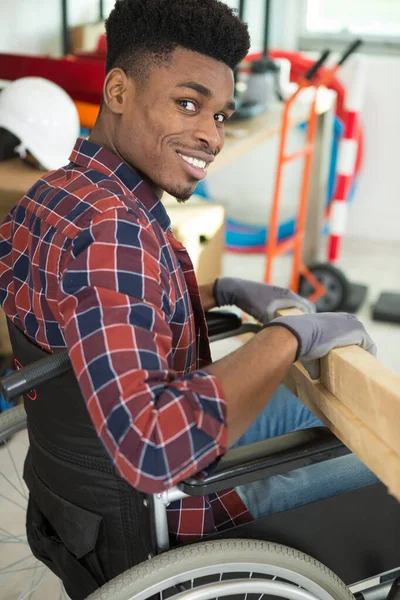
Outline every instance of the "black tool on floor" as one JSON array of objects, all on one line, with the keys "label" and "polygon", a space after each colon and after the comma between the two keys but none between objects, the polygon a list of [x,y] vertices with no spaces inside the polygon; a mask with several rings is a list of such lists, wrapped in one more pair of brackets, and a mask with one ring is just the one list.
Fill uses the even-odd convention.
[{"label": "black tool on floor", "polygon": [[359,310],[365,301],[368,292],[368,288],[366,285],[349,282],[349,290],[347,298],[344,302],[342,310],[346,312],[354,314]]},{"label": "black tool on floor", "polygon": [[373,306],[372,313],[372,320],[379,321],[395,323],[400,323],[400,292],[386,292],[381,293],[377,303]]}]

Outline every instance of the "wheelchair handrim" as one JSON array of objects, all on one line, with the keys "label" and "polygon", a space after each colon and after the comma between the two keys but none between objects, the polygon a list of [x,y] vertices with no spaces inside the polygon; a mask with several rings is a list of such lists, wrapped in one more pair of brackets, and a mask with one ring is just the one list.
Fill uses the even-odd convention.
[{"label": "wheelchair handrim", "polygon": [[[15,600],[38,600],[48,596],[50,586],[53,594],[56,587],[58,589],[57,600],[65,600],[69,597],[65,593],[63,586],[45,565],[37,560],[31,553],[26,537],[25,524],[28,492],[21,475],[23,460],[29,445],[26,427],[26,416],[23,406],[17,406],[0,414],[0,473],[1,489],[0,496],[1,504],[0,515],[3,515],[0,522],[0,555],[3,559],[0,565],[0,588],[4,597],[16,598]],[[8,596],[8,592],[13,595]]]}]

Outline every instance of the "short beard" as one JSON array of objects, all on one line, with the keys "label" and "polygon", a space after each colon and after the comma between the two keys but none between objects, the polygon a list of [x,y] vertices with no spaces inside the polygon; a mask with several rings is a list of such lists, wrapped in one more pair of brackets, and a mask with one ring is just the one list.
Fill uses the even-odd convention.
[{"label": "short beard", "polygon": [[168,193],[168,194],[176,199],[178,203],[185,203],[193,195],[195,190],[191,188],[184,188],[180,186],[178,187],[173,189],[172,187],[166,188],[164,188],[164,191]]}]

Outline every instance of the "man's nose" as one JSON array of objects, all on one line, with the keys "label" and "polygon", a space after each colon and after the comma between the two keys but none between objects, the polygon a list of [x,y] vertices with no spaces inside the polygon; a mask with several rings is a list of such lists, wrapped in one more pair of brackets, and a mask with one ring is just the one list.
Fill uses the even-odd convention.
[{"label": "man's nose", "polygon": [[196,129],[194,133],[196,140],[200,141],[206,144],[212,150],[214,154],[217,154],[222,148],[224,140],[223,129],[218,126],[218,124],[213,117],[212,118],[202,119],[197,124]]}]

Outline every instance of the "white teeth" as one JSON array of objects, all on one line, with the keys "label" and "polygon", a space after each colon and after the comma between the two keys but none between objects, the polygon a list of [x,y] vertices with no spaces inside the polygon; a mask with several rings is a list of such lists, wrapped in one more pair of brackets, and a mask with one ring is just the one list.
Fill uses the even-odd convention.
[{"label": "white teeth", "polygon": [[195,158],[183,155],[179,153],[178,153],[181,158],[190,164],[198,168],[205,169],[206,169],[207,165],[205,161]]}]

